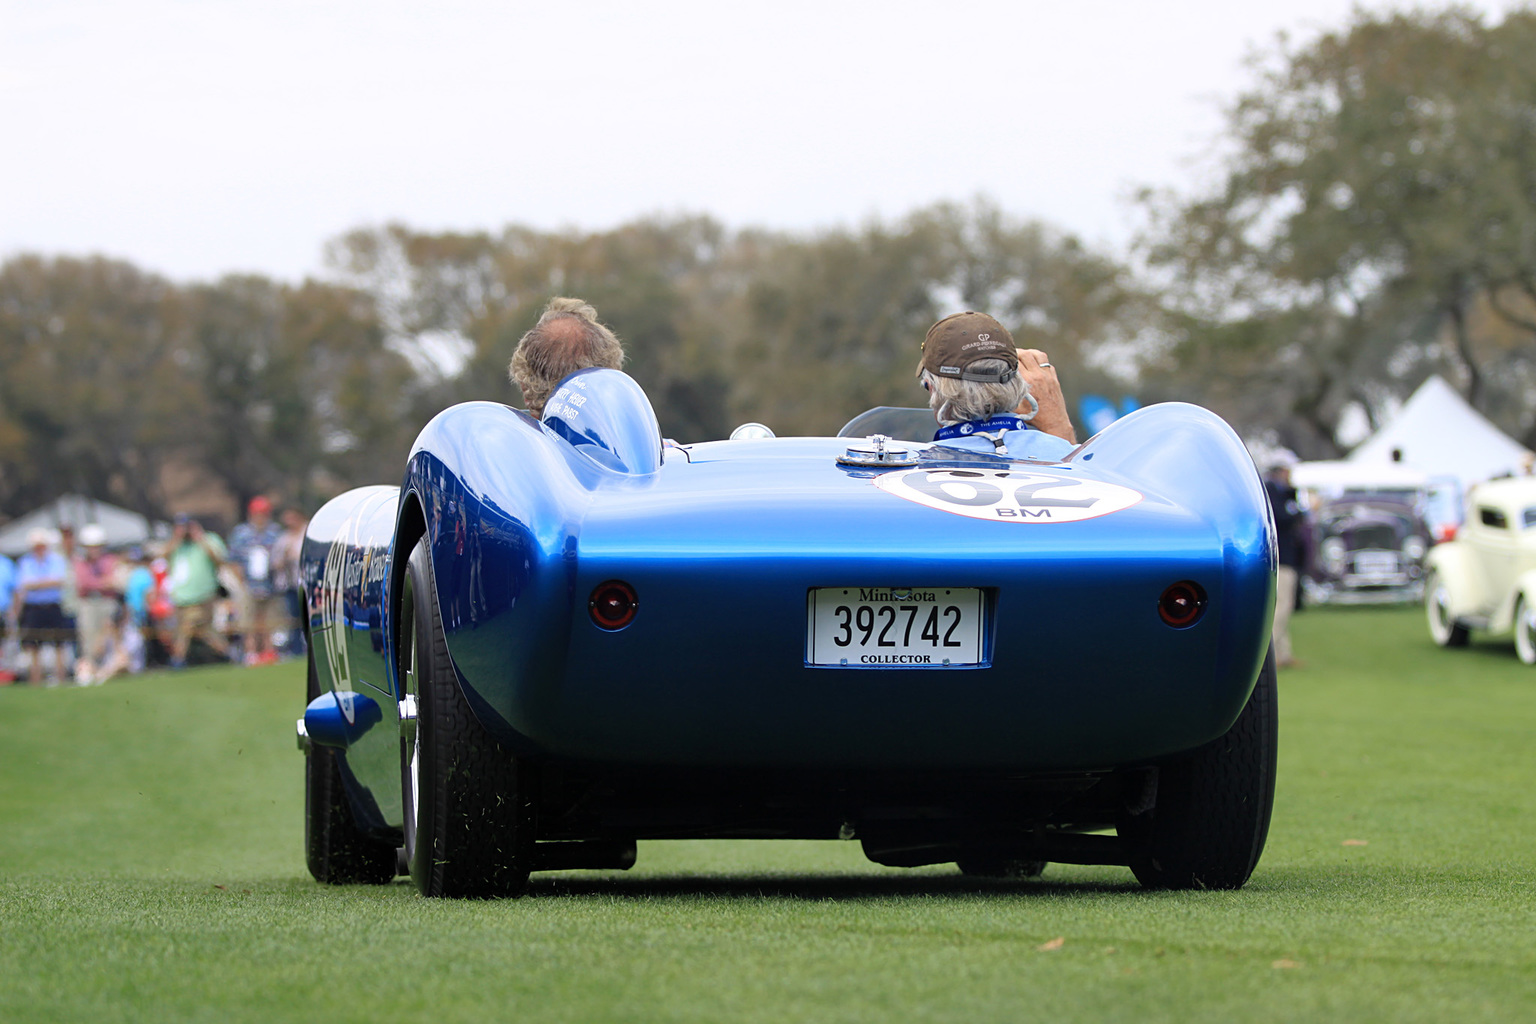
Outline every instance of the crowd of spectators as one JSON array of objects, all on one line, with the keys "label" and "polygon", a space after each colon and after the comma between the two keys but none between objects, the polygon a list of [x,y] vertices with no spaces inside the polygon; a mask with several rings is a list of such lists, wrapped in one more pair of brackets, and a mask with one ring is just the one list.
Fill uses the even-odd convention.
[{"label": "crowd of spectators", "polygon": [[298,509],[285,509],[275,521],[271,500],[258,496],[247,506],[248,518],[231,532],[229,544],[196,518],[182,513],[158,539],[113,550],[99,524],[33,529],[28,535],[28,550],[14,561],[0,554],[0,685],[12,683],[93,685],[158,664],[177,669],[191,662],[230,660],[256,666],[303,653],[299,557],[307,520]]}]

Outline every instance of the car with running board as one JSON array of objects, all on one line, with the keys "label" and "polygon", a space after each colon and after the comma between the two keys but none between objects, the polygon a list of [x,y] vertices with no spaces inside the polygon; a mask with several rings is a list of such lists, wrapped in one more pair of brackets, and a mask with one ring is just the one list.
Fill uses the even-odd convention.
[{"label": "car with running board", "polygon": [[1465,647],[1474,630],[1496,636],[1512,634],[1517,655],[1524,664],[1536,664],[1536,478],[1512,477],[1485,482],[1473,488],[1468,498],[1469,514],[1454,540],[1433,546],[1426,559],[1425,605],[1430,636],[1441,647]]}]

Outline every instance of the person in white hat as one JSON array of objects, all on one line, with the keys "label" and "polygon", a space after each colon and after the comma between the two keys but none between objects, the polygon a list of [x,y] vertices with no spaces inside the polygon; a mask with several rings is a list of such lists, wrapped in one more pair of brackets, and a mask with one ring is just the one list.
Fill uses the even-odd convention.
[{"label": "person in white hat", "polygon": [[121,601],[118,558],[106,549],[106,533],[99,524],[87,524],[79,533],[81,553],[74,563],[77,600],[77,627],[78,655],[75,667],[76,683],[90,686],[105,655],[115,616]]},{"label": "person in white hat", "polygon": [[29,550],[18,561],[13,603],[17,618],[20,644],[28,656],[28,681],[35,684],[43,681],[43,666],[40,649],[47,646],[54,654],[51,682],[56,683],[61,659],[58,654],[59,646],[71,639],[61,605],[64,585],[68,575],[68,565],[62,554],[52,548],[54,534],[45,528],[33,528],[28,535]]}]

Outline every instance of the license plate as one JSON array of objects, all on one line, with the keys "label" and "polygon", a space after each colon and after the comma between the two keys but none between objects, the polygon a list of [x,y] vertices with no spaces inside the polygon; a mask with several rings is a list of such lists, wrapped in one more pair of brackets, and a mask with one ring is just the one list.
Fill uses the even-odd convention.
[{"label": "license plate", "polygon": [[1358,575],[1367,576],[1379,576],[1392,575],[1398,572],[1397,558],[1392,552],[1358,552],[1355,557],[1355,570]]},{"label": "license plate", "polygon": [[885,668],[913,668],[974,666],[983,664],[984,638],[984,592],[976,588],[883,588],[831,587],[810,589],[808,597],[807,664],[819,666]]}]

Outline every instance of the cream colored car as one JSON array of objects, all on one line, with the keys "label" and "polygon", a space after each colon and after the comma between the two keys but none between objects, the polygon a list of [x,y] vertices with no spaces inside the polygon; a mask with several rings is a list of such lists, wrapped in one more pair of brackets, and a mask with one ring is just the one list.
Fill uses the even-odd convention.
[{"label": "cream colored car", "polygon": [[1477,486],[1470,495],[1467,521],[1454,541],[1435,546],[1426,559],[1425,603],[1430,633],[1436,643],[1444,647],[1465,646],[1472,628],[1498,634],[1513,630],[1517,653],[1524,664],[1536,664],[1536,478],[1521,477],[1491,481]]}]

